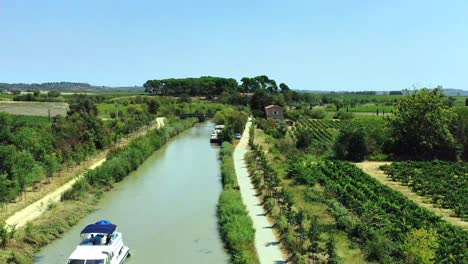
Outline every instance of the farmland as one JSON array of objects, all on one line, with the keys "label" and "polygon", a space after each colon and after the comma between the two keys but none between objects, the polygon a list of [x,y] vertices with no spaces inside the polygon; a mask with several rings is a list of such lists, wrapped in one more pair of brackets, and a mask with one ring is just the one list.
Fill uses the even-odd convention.
[{"label": "farmland", "polygon": [[298,134],[300,136],[305,133],[311,136],[313,141],[328,145],[332,145],[335,141],[341,129],[351,126],[356,126],[361,127],[372,137],[376,138],[385,136],[383,131],[381,130],[385,121],[381,117],[371,116],[359,116],[359,118],[355,118],[351,120],[323,119],[302,119],[296,122],[290,131],[292,136],[297,139]]},{"label": "farmland", "polygon": [[129,107],[133,108],[133,109],[141,111],[143,106],[143,104],[136,104],[128,105],[122,104],[118,105],[113,103],[101,103],[96,105],[99,111],[100,116],[104,118],[111,118],[109,117],[115,118],[118,112],[120,115],[128,113],[127,112]]},{"label": "farmland", "polygon": [[4,101],[0,101],[0,112],[5,112],[16,115],[21,115],[44,116],[48,116],[50,111],[51,116],[61,115],[65,116],[69,108],[67,103],[53,102],[30,102]]},{"label": "farmland", "polygon": [[[468,240],[468,233],[460,228],[454,227],[439,219],[439,217],[420,207],[399,193],[381,184],[350,163],[326,161],[317,163],[305,160],[294,165],[291,174],[297,179],[310,185],[318,183],[326,188],[338,202],[348,209],[349,213],[344,214],[338,211],[333,212],[339,226],[360,243],[367,243],[366,238],[375,239],[379,236],[383,236],[389,245],[388,256],[394,260],[400,259],[402,254],[395,249],[401,247],[405,242],[401,235],[421,228],[432,229],[436,232],[441,245],[450,245],[450,247],[444,246],[439,247],[436,253],[436,263],[463,263],[465,247]],[[358,223],[349,222],[352,218],[351,214],[359,218]],[[314,171],[314,174],[307,174],[306,171]],[[393,252],[392,247],[396,247]]]},{"label": "farmland", "polygon": [[303,119],[298,121],[291,131],[292,134],[295,135],[299,132],[296,131],[306,131],[312,135],[313,139],[322,142],[328,143],[332,143],[338,132],[338,129],[346,125],[347,121],[333,120],[323,120],[307,119]]}]

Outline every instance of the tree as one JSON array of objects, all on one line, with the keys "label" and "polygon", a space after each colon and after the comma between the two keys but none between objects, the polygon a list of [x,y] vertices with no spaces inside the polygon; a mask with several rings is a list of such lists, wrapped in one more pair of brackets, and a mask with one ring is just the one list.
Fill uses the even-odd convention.
[{"label": "tree", "polygon": [[156,114],[159,108],[159,105],[157,101],[153,99],[154,100],[148,100],[147,102],[148,108],[148,112],[154,115]]},{"label": "tree", "polygon": [[49,183],[50,183],[50,179],[53,175],[53,173],[57,171],[59,168],[59,163],[57,159],[57,157],[55,153],[50,153],[52,154],[47,154],[44,158],[44,168],[48,182]]},{"label": "tree", "polygon": [[34,96],[37,97],[42,93],[38,90],[34,90],[33,93]]},{"label": "tree", "polygon": [[408,236],[403,246],[404,250],[404,254],[406,258],[407,263],[412,264],[427,264],[434,263],[435,258],[437,249],[439,246],[437,239],[437,235],[433,231],[422,228],[421,229],[413,230]]},{"label": "tree", "polygon": [[354,161],[361,161],[365,159],[368,153],[366,141],[366,134],[363,127],[355,125],[349,125],[342,128],[335,143],[334,148],[335,154],[337,158],[342,159]]},{"label": "tree", "polygon": [[448,107],[446,103],[447,99],[440,86],[432,90],[426,88],[410,92],[406,90],[406,95],[397,102],[395,115],[390,117],[388,122],[391,130],[391,137],[393,141],[393,152],[401,157],[427,160],[436,159],[452,160],[456,158],[455,142],[450,126],[456,117],[454,111]]},{"label": "tree", "polygon": [[296,141],[296,147],[300,149],[304,149],[307,148],[312,145],[312,144],[314,140],[313,134],[307,129],[305,129],[301,127],[300,127],[295,130]]},{"label": "tree", "polygon": [[462,158],[464,161],[468,161],[468,108],[458,108],[460,109],[456,109],[457,117],[457,118],[454,123],[453,128],[453,133],[457,142],[462,150]]},{"label": "tree", "polygon": [[70,110],[69,112],[73,113],[88,114],[93,116],[97,116],[98,114],[98,109],[93,100],[90,96],[83,95],[79,94],[74,96],[70,105]]},{"label": "tree", "polygon": [[16,198],[17,195],[19,190],[18,186],[16,182],[11,180],[7,177],[7,174],[3,173],[4,174],[0,174],[0,204],[4,204],[8,203],[12,201]]},{"label": "tree", "polygon": [[224,125],[229,127],[229,129],[225,128],[224,130],[227,130],[232,129],[233,134],[237,133],[241,133],[244,129],[245,123],[247,122],[248,116],[245,112],[239,111],[232,108],[226,108],[222,110],[217,112],[213,118],[213,122],[214,122],[219,125]]},{"label": "tree", "polygon": [[312,259],[316,259],[316,255],[319,251],[319,243],[320,239],[321,229],[318,222],[318,217],[317,215],[313,215],[311,219],[310,227],[309,230],[308,237],[311,243],[310,242],[309,250],[312,255]]},{"label": "tree", "polygon": [[251,99],[250,106],[256,115],[257,116],[263,117],[265,116],[265,112],[264,108],[269,105],[273,104],[273,98],[272,94],[267,91],[263,89],[257,89],[259,90],[255,91]]},{"label": "tree", "polygon": [[290,90],[289,86],[284,83],[282,83],[279,85],[279,89],[280,88],[282,93],[284,93],[288,91],[290,91]]},{"label": "tree", "polygon": [[43,176],[43,172],[42,167],[40,167],[29,152],[25,151],[21,151],[15,158],[14,164],[11,169],[12,173],[13,179],[17,181],[21,192],[25,191],[27,187],[31,186],[35,180],[40,180]]},{"label": "tree", "polygon": [[58,97],[62,94],[60,92],[56,91],[50,91],[47,93],[48,97]]},{"label": "tree", "polygon": [[449,107],[453,107],[455,105],[456,99],[456,98],[449,96],[446,101],[447,106]]},{"label": "tree", "polygon": [[367,242],[365,250],[366,251],[367,259],[370,261],[375,261],[379,263],[389,263],[388,260],[388,254],[391,243],[389,239],[384,235],[380,233],[374,232],[371,236],[371,237]]}]

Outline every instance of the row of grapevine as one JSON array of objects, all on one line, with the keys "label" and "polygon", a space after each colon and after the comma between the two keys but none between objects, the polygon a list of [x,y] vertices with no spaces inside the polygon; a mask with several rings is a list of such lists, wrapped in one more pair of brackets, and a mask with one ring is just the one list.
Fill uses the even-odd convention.
[{"label": "row of grapevine", "polygon": [[419,206],[401,194],[380,183],[350,163],[337,161],[310,162],[305,156],[302,161],[296,160],[291,166],[291,176],[307,184],[312,185],[319,183],[326,188],[329,194],[356,216],[364,224],[356,225],[351,221],[341,226],[350,236],[362,241],[372,239],[374,233],[382,234],[391,243],[395,245],[394,250],[390,250],[388,254],[395,261],[405,259],[401,250],[409,233],[422,228],[432,230],[436,233],[439,245],[435,255],[435,263],[467,263],[466,251],[468,243],[468,232],[460,228],[450,225],[431,212]]},{"label": "row of grapevine", "polygon": [[430,197],[433,203],[443,207],[452,209],[457,215],[463,219],[468,219],[468,163],[458,162],[435,161],[431,162],[422,162],[408,161],[406,162],[396,162],[390,165],[386,165],[381,167],[388,175],[392,180],[400,182],[408,186],[415,192],[420,195]]},{"label": "row of grapevine", "polygon": [[332,143],[338,130],[346,124],[346,122],[335,120],[325,120],[307,119],[303,119],[298,121],[294,127],[292,128],[291,133],[294,138],[298,130],[305,131],[311,134],[314,140],[325,143]]}]

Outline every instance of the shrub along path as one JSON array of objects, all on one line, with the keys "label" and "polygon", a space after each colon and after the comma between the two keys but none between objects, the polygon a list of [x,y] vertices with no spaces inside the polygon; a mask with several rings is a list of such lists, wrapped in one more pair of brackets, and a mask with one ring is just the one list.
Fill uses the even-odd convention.
[{"label": "shrub along path", "polygon": [[251,182],[246,166],[246,163],[244,157],[248,150],[249,131],[251,124],[250,119],[247,123],[241,139],[234,152],[234,161],[236,173],[241,194],[243,201],[246,206],[253,223],[255,230],[255,244],[260,263],[264,264],[269,263],[273,263],[277,264],[282,263],[286,263],[279,246],[279,241],[276,237],[273,232],[272,224],[268,220],[262,205],[256,194],[256,190]]},{"label": "shrub along path", "polygon": [[[85,173],[85,172],[70,180],[66,183],[53,191],[47,194],[40,199],[32,203],[26,207],[18,211],[10,217],[5,221],[8,226],[15,226],[18,228],[25,226],[29,222],[40,216],[43,212],[47,210],[50,204],[55,202],[59,202],[63,193],[70,189],[76,181],[82,177]],[[151,125],[145,129],[142,129],[130,137],[136,137],[141,136],[145,134],[150,130],[157,128],[158,129],[164,126],[164,118],[157,118],[155,122]],[[93,163],[87,170],[91,170],[96,168],[103,164],[106,160],[106,158],[102,158]],[[118,144],[120,147],[124,146],[128,143],[130,138],[125,138]]]},{"label": "shrub along path", "polygon": [[465,229],[468,229],[468,222],[461,220],[461,218],[455,217],[453,211],[449,209],[439,208],[430,202],[426,202],[427,198],[420,196],[414,192],[407,186],[402,185],[400,182],[392,181],[379,167],[382,165],[389,165],[391,162],[383,162],[363,161],[365,162],[356,163],[354,164],[366,173],[374,178],[380,182],[397,191],[401,193],[411,200],[418,204],[418,205],[427,209],[439,216],[444,220],[454,225],[459,226]]}]

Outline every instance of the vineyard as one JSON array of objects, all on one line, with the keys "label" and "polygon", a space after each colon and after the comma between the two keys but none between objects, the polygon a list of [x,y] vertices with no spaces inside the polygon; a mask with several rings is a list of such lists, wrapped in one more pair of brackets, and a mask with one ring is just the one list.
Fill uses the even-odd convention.
[{"label": "vineyard", "polygon": [[304,160],[291,164],[291,176],[309,185],[319,183],[327,189],[328,193],[357,217],[357,221],[344,212],[340,211],[332,212],[337,220],[337,224],[360,243],[369,245],[370,241],[382,236],[389,240],[382,244],[387,244],[387,254],[394,261],[404,260],[404,253],[400,250],[408,239],[407,235],[416,230],[423,229],[433,230],[436,234],[439,245],[435,253],[435,263],[466,263],[466,246],[468,242],[468,233],[460,228],[451,225],[443,221],[437,216],[406,198],[401,194],[381,184],[350,163],[333,161],[311,162],[307,157],[303,157]]},{"label": "vineyard", "polygon": [[466,221],[468,217],[468,163],[462,163],[438,161],[430,162],[419,162],[410,161],[406,162],[397,162],[390,165],[386,165],[381,167],[388,175],[392,180],[401,182],[404,185],[408,186],[419,195],[431,198],[433,203],[439,205],[444,208],[450,208],[460,217]]},{"label": "vineyard", "polygon": [[332,143],[339,129],[345,125],[347,121],[331,120],[323,120],[307,119],[303,119],[298,121],[291,131],[294,138],[297,133],[297,131],[301,130],[305,130],[310,133],[313,137],[313,139],[321,142],[328,143]]},{"label": "vineyard", "polygon": [[356,125],[363,128],[367,133],[380,142],[385,137],[384,126],[385,119],[359,119],[347,120],[333,120],[311,119],[302,119],[297,122],[292,128],[290,132],[293,137],[297,139],[298,135],[304,132],[311,135],[312,140],[326,144],[332,144],[334,140],[338,134],[339,130],[350,124]]}]

